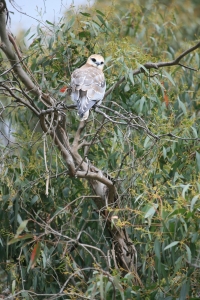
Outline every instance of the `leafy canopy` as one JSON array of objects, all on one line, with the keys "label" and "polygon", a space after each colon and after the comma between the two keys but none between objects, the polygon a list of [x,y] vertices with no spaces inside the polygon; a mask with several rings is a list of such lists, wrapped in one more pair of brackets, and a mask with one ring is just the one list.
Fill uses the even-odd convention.
[{"label": "leafy canopy", "polygon": [[[199,147],[200,105],[199,73],[190,68],[199,69],[199,52],[195,51],[184,57],[181,63],[190,69],[179,66],[169,67],[134,76],[132,71],[149,61],[155,62],[172,60],[185,50],[194,45],[199,36],[198,18],[200,10],[198,1],[167,1],[147,1],[115,2],[112,6],[108,1],[102,10],[102,1],[98,1],[93,7],[76,12],[70,10],[57,26],[46,20],[45,27],[39,25],[35,34],[29,31],[25,34],[26,38],[33,40],[26,52],[26,66],[44,91],[49,92],[61,101],[71,102],[63,92],[62,87],[69,86],[71,72],[82,65],[90,53],[101,53],[106,59],[105,73],[108,89],[124,75],[126,79],[105,98],[104,105],[111,109],[108,115],[114,119],[115,115],[112,110],[141,117],[151,132],[161,138],[155,139],[140,128],[133,128],[112,122],[108,122],[101,128],[102,116],[92,112],[91,121],[86,128],[88,143],[98,131],[97,138],[88,153],[88,160],[116,180],[120,200],[118,206],[109,209],[117,216],[117,226],[126,229],[138,252],[138,273],[142,282],[142,286],[131,284],[135,274],[127,274],[123,278],[113,262],[108,266],[105,258],[111,246],[108,230],[98,212],[91,189],[86,181],[67,177],[65,163],[61,155],[48,137],[43,135],[37,124],[36,119],[28,109],[18,105],[5,95],[1,96],[2,107],[1,114],[4,121],[11,127],[13,143],[8,142],[9,134],[6,126],[2,126],[2,131],[7,138],[1,141],[1,155],[3,159],[1,164],[0,231],[0,276],[2,291],[6,285],[5,280],[12,286],[14,293],[24,290],[20,295],[25,299],[43,299],[36,294],[57,294],[63,285],[65,295],[61,299],[80,299],[82,295],[88,299],[160,299],[198,299],[200,291],[199,264],[199,237],[200,151]],[[70,142],[72,141],[78,124],[75,110],[66,111]],[[49,171],[51,176],[49,194],[45,194],[46,178]],[[1,71],[5,70],[5,59],[2,55]],[[51,231],[45,226],[51,218]],[[77,237],[81,231],[81,238],[77,247]],[[42,104],[35,100],[37,106],[42,108]],[[80,149],[81,156],[84,150]]]}]

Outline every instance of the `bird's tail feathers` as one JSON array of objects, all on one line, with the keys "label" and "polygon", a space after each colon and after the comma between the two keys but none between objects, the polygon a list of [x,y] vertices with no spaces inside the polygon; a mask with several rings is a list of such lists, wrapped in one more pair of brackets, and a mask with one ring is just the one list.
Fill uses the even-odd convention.
[{"label": "bird's tail feathers", "polygon": [[82,96],[77,102],[78,114],[81,119],[82,119],[85,114],[86,116],[86,112],[88,112],[87,117],[89,116],[89,112],[90,108],[94,106],[96,102],[97,101],[91,100],[89,100],[86,95]]},{"label": "bird's tail feathers", "polygon": [[89,115],[89,111],[90,110],[86,111],[82,117],[81,116],[80,121],[84,121],[88,119]]}]

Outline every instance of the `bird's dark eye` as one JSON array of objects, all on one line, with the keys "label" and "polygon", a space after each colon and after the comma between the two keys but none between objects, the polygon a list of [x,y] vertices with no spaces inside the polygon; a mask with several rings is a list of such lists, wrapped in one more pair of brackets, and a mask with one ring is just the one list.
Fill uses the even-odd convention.
[{"label": "bird's dark eye", "polygon": [[92,61],[95,62],[96,62],[96,59],[95,58],[91,58]]},{"label": "bird's dark eye", "polygon": [[100,63],[103,64],[103,62]]}]

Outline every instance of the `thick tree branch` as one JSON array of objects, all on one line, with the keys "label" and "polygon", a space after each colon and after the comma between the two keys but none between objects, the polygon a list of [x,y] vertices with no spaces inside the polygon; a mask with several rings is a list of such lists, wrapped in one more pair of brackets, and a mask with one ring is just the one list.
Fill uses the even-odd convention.
[{"label": "thick tree branch", "polygon": [[86,178],[99,181],[100,182],[104,184],[109,187],[113,187],[113,182],[101,174],[100,174],[93,172],[87,172],[87,175],[85,172],[81,171],[77,171],[76,174],[77,177],[82,178]]},{"label": "thick tree branch", "polygon": [[38,95],[39,95],[38,90],[38,89],[32,81],[27,74],[23,69],[19,60],[17,56],[13,50],[10,42],[8,34],[6,30],[6,16],[7,14],[6,9],[0,11],[0,32],[1,42],[0,47],[2,50],[6,55],[9,60],[14,71],[16,72],[20,79],[28,89]]},{"label": "thick tree branch", "polygon": [[76,132],[72,146],[73,147],[73,151],[77,151],[78,149],[78,145],[80,138],[80,136],[86,124],[86,123],[85,121],[81,121],[79,124],[79,126]]},{"label": "thick tree branch", "polygon": [[11,42],[12,42],[12,40],[6,29],[7,9],[5,5],[4,4],[5,2],[1,0],[0,3],[0,34],[1,42],[0,47],[7,57],[10,63],[12,68],[14,71],[18,76],[21,81],[30,92],[39,97],[44,104],[51,107],[54,102],[52,98],[42,92],[39,87],[35,84],[24,70],[21,64],[23,60],[20,60],[13,50]]}]

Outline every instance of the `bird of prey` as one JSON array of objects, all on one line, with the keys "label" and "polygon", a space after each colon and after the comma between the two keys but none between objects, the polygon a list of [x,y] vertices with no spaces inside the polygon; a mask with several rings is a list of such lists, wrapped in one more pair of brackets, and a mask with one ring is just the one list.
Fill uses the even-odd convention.
[{"label": "bird of prey", "polygon": [[71,98],[73,102],[77,105],[78,112],[81,122],[87,119],[89,115],[89,110],[96,104],[100,105],[105,94],[106,84],[103,71],[104,63],[104,59],[101,55],[93,54],[87,60],[86,64],[79,68],[74,71],[71,76]]}]

